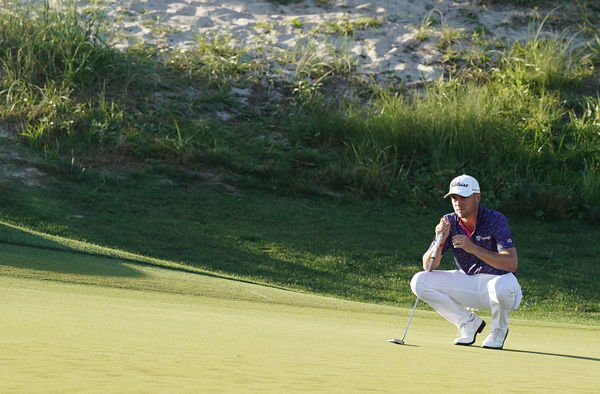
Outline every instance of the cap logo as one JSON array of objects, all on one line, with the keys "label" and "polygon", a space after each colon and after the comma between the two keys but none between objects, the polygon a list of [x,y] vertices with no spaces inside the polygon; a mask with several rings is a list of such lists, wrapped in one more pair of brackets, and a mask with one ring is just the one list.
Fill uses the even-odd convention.
[{"label": "cap logo", "polygon": [[469,187],[469,185],[464,183],[459,182],[461,181],[456,181],[451,184],[451,187]]}]

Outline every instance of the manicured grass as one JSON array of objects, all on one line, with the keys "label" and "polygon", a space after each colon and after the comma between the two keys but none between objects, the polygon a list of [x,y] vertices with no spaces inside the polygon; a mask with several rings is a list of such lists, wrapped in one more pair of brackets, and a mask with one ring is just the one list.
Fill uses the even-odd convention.
[{"label": "manicured grass", "polygon": [[[141,392],[188,391],[261,392],[363,392],[369,390],[380,392],[458,391],[465,392],[494,392],[508,390],[535,392],[586,392],[595,390],[600,372],[598,353],[600,333],[599,328],[567,324],[542,323],[513,319],[504,352],[490,351],[475,346],[468,348],[451,345],[454,329],[436,313],[419,311],[415,316],[405,346],[387,344],[386,339],[402,334],[408,310],[335,300],[195,274],[154,268],[116,259],[61,252],[0,245],[13,269],[0,266],[0,298],[4,299],[2,330],[3,367],[0,371],[3,390],[10,392],[64,391]],[[436,369],[435,378],[429,379],[432,360],[447,367]],[[449,366],[469,366],[469,379]],[[36,271],[37,279],[24,278],[32,270]],[[119,288],[118,281],[127,281],[129,288]],[[72,284],[77,275],[87,283]]]}]

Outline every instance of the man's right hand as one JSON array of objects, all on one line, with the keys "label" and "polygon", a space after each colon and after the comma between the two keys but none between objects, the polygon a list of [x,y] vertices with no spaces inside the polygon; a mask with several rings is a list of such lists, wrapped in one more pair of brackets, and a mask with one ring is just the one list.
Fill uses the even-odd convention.
[{"label": "man's right hand", "polygon": [[442,217],[439,222],[435,229],[435,233],[436,235],[440,233],[444,234],[443,235],[442,238],[442,242],[441,244],[443,245],[450,232],[450,222],[444,217]]},{"label": "man's right hand", "polygon": [[437,234],[442,233],[443,235],[437,252],[436,250],[436,255],[434,261],[431,262],[431,267],[429,267],[429,261],[431,256],[433,252],[433,242],[422,258],[423,266],[424,270],[432,270],[436,269],[439,265],[441,260],[441,253],[437,253],[444,243],[449,234],[450,230],[450,222],[446,219],[442,217],[439,222],[435,229],[435,233],[437,238]]}]

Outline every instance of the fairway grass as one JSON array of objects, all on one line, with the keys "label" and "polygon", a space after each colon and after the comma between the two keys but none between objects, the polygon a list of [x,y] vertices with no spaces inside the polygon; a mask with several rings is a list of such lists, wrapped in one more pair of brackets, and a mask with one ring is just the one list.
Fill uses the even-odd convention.
[{"label": "fairway grass", "polygon": [[152,267],[104,257],[2,244],[2,263],[0,267],[0,298],[2,305],[0,348],[0,386],[2,392],[313,392],[430,392],[434,391],[457,392],[596,392],[600,382],[600,327],[513,320],[505,351],[485,350],[477,346],[459,347],[451,345],[454,329],[436,313],[417,310],[404,347],[385,342],[388,338],[402,335],[409,310],[343,301],[211,276]]}]

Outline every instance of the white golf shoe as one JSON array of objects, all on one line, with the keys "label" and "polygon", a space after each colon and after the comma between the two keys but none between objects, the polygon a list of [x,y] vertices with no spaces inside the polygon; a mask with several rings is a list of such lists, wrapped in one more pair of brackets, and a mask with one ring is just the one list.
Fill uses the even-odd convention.
[{"label": "white golf shoe", "polygon": [[497,328],[493,328],[482,344],[482,348],[497,349],[502,349],[506,338],[508,334],[508,328],[504,329]]},{"label": "white golf shoe", "polygon": [[463,323],[458,326],[458,330],[457,337],[454,341],[454,345],[459,345],[468,346],[474,343],[478,333],[481,333],[486,324],[480,317],[472,313],[470,319],[465,323]]}]

